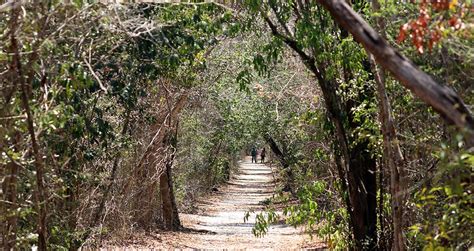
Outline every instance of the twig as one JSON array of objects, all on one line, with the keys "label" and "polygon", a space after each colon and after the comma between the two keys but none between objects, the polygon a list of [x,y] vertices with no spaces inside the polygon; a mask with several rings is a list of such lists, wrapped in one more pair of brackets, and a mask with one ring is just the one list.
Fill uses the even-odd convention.
[{"label": "twig", "polygon": [[91,61],[91,57],[92,51],[91,53],[92,47],[92,45],[94,40],[92,40],[90,45],[89,50],[88,60],[84,59],[85,64],[87,65],[91,73],[98,83],[101,90],[102,89],[107,95],[107,90],[98,76],[94,71],[90,63]]},{"label": "twig", "polygon": [[10,116],[4,117],[0,117],[0,120],[8,120],[21,119],[25,119],[26,117],[26,115],[18,115],[14,116]]}]

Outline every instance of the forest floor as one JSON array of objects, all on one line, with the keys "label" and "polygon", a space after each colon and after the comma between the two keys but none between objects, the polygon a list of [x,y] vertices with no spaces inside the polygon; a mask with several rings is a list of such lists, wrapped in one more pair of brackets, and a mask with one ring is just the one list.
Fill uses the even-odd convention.
[{"label": "forest floor", "polygon": [[230,180],[208,196],[200,199],[198,203],[198,214],[180,214],[182,224],[188,230],[177,232],[165,232],[161,231],[156,233],[137,234],[132,241],[127,241],[118,246],[104,248],[101,250],[134,250],[167,249],[236,249],[240,250],[249,249],[254,250],[258,249],[291,250],[300,249],[319,250],[324,249],[325,245],[314,237],[312,239],[300,229],[296,229],[282,223],[274,224],[269,227],[268,234],[260,238],[254,236],[251,231],[255,221],[255,213],[252,213],[247,222],[243,222],[245,213],[250,210],[258,213],[264,208],[263,201],[273,196],[276,185],[272,168],[263,164],[252,164],[249,157],[239,163],[239,168],[232,176]]}]

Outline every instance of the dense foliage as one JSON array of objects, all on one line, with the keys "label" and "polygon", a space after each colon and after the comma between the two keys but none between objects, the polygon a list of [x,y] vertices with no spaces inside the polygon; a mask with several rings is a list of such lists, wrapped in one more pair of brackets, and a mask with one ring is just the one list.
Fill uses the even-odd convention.
[{"label": "dense foliage", "polygon": [[[253,146],[266,147],[271,153],[271,161],[278,166],[279,193],[267,202],[266,212],[256,212],[255,235],[271,234],[267,226],[282,219],[293,226],[304,226],[308,233],[324,240],[332,249],[373,249],[388,250],[452,248],[467,249],[474,246],[472,176],[474,160],[470,128],[454,128],[420,99],[420,94],[408,90],[393,76],[384,71],[370,52],[333,18],[330,12],[318,1],[248,1],[239,4],[199,3],[175,4],[89,4],[84,1],[38,1],[26,2],[8,1],[0,6],[0,164],[0,228],[2,249],[25,249],[36,245],[42,250],[75,250],[84,245],[99,246],[104,240],[130,236],[134,230],[181,229],[178,212],[192,211],[198,198],[229,179],[237,163]],[[444,4],[353,1],[352,7],[396,48],[436,81],[453,89],[468,108],[474,103],[473,16],[469,1],[448,1]],[[246,220],[255,212],[247,212]]]}]

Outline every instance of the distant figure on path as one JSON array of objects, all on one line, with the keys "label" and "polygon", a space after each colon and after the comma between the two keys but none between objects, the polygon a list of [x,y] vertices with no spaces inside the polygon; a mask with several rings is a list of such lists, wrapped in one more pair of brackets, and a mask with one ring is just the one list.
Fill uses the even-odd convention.
[{"label": "distant figure on path", "polygon": [[254,162],[257,163],[257,151],[255,147],[253,147],[251,151],[252,161],[253,164]]},{"label": "distant figure on path", "polygon": [[266,153],[266,152],[265,148],[263,148],[260,155],[261,155],[261,163],[264,163],[265,159],[264,161]]}]

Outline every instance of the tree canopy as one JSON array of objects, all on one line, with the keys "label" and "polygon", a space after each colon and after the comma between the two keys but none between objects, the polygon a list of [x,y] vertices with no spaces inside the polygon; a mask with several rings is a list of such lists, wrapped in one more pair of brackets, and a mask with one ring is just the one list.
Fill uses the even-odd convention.
[{"label": "tree canopy", "polygon": [[271,235],[268,226],[281,220],[293,226],[305,226],[306,231],[326,242],[330,249],[380,250],[431,249],[467,249],[473,246],[472,174],[474,163],[474,121],[471,111],[474,99],[473,44],[473,16],[471,2],[450,0],[434,2],[321,0],[317,1],[201,1],[181,3],[93,3],[76,1],[5,1],[0,6],[0,147],[1,154],[0,230],[3,249],[75,250],[81,247],[98,247],[114,236],[133,236],[133,231],[184,230],[179,215],[194,210],[196,201],[230,179],[239,162],[253,147],[266,148],[277,168],[278,191],[257,216],[254,232],[256,236]]}]

